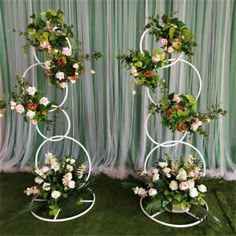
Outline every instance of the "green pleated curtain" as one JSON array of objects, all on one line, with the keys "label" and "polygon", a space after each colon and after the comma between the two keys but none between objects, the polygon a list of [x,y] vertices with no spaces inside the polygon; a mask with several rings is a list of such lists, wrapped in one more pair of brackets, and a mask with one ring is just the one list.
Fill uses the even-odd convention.
[{"label": "green pleated curtain", "polygon": [[[18,33],[25,30],[30,21],[30,15],[35,12],[40,12],[51,8],[64,10],[66,24],[73,24],[74,38],[71,42],[76,51],[80,44],[84,52],[101,51],[104,57],[97,62],[93,61],[85,63],[87,70],[78,82],[69,88],[69,95],[64,108],[71,118],[71,129],[69,135],[82,143],[86,148],[90,155],[94,172],[103,172],[116,177],[124,177],[129,171],[143,167],[144,159],[154,146],[145,133],[145,120],[148,113],[148,102],[147,91],[143,88],[134,88],[137,92],[135,96],[130,93],[133,89],[130,75],[120,64],[116,57],[132,48],[138,49],[140,39],[148,16],[159,14],[168,14],[177,10],[176,16],[183,20],[197,35],[197,46],[192,62],[198,69],[202,77],[203,87],[198,103],[198,111],[205,111],[210,104],[220,104],[223,108],[228,110],[228,114],[206,127],[209,137],[205,141],[198,133],[184,140],[194,145],[201,151],[205,159],[209,175],[232,179],[236,178],[235,168],[236,134],[235,130],[236,114],[235,108],[236,72],[235,62],[236,56],[236,1],[230,0],[95,0],[0,0],[0,56],[1,60],[0,75],[0,98],[6,96],[13,90],[16,76],[23,73],[26,68],[35,62],[32,53],[24,54],[21,47],[24,43],[24,39]],[[0,121],[0,171],[6,171],[29,170],[33,165],[36,150],[43,140],[36,131],[35,126],[24,122],[22,117],[12,112],[4,114]],[[198,85],[197,77],[192,69],[184,63],[178,63],[170,69],[160,72],[167,80],[171,91],[197,93]],[[27,79],[38,88],[43,89],[50,99],[55,99],[59,102],[63,97],[63,92],[58,92],[45,80],[43,69],[39,68],[32,69],[27,75]],[[59,154],[68,152],[77,157],[84,156],[83,152],[73,143],[68,140],[64,140],[57,143],[48,143],[42,149],[39,156],[39,160],[43,160],[43,152],[49,150]],[[160,142],[172,139],[173,135],[159,124],[160,118],[153,114],[148,124],[148,129],[152,137]],[[57,124],[47,135],[64,134],[68,126],[62,114],[58,114]],[[155,40],[150,36],[145,36],[144,48],[151,50],[155,46]],[[153,99],[158,99],[159,93],[157,89],[156,95],[152,93]],[[95,76],[89,73],[90,67],[96,71]],[[45,127],[40,127],[41,132],[46,132]],[[38,54],[39,58],[43,60],[42,55]]]}]

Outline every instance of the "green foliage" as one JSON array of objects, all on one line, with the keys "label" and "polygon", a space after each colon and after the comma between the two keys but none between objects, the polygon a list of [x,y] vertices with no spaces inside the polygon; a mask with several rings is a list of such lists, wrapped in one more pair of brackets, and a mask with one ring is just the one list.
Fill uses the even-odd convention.
[{"label": "green foliage", "polygon": [[[85,175],[86,166],[83,164],[77,164],[75,159],[74,159],[68,155],[65,156],[63,160],[60,161],[58,156],[53,155],[53,154],[48,152],[45,156],[45,162],[43,167],[34,169],[34,173],[36,176],[35,181],[36,185],[26,189],[25,192],[28,196],[32,196],[32,202],[41,202],[40,208],[45,207],[48,209],[48,215],[54,218],[62,208],[63,204],[69,197],[73,196],[79,196],[83,191],[87,190],[89,182],[86,179],[86,173]],[[80,168],[80,173],[79,178],[77,172]],[[79,200],[76,202],[79,203]],[[44,199],[44,201],[40,200]],[[79,197],[76,198],[79,199]]]},{"label": "green foliage", "polygon": [[[166,88],[166,85],[164,80],[160,78],[160,77],[157,72],[158,68],[159,68],[167,64],[167,59],[165,58],[165,54],[156,49],[154,49],[151,56],[148,51],[144,50],[144,55],[142,54],[138,51],[134,50],[130,50],[127,55],[122,55],[118,57],[128,70],[130,70],[130,74],[134,76],[133,82],[137,85],[150,87],[148,88],[153,89],[157,87]],[[157,58],[158,61],[156,61],[152,58]]]},{"label": "green foliage", "polygon": [[153,113],[157,113],[161,115],[162,119],[162,124],[168,128],[173,132],[177,131],[182,132],[188,131],[192,133],[198,132],[205,137],[207,137],[207,133],[202,127],[203,124],[207,124],[216,119],[221,115],[225,116],[226,112],[217,106],[212,106],[207,113],[201,113],[196,111],[196,99],[191,95],[187,95],[183,94],[179,95],[175,95],[175,93],[171,93],[168,95],[162,97],[158,105],[150,104],[149,108],[149,112]]}]

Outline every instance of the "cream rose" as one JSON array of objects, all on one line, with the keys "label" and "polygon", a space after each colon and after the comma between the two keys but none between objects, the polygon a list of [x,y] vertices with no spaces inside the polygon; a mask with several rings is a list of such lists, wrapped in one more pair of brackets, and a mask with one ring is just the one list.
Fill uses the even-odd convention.
[{"label": "cream rose", "polygon": [[178,185],[177,181],[173,180],[172,180],[169,185],[169,188],[173,191],[177,190],[178,189]]}]

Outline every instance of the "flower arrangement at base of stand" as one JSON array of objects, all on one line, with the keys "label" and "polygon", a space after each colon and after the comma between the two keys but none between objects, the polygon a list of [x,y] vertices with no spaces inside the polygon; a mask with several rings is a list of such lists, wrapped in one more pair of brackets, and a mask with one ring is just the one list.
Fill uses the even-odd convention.
[{"label": "flower arrangement at base of stand", "polygon": [[118,57],[125,66],[130,72],[131,75],[134,76],[133,82],[138,85],[142,85],[146,86],[151,89],[155,89],[156,87],[165,85],[165,81],[158,76],[157,70],[162,67],[168,64],[168,59],[171,53],[184,53],[189,56],[189,57],[193,55],[193,48],[197,45],[195,41],[195,37],[189,28],[181,21],[177,18],[171,17],[164,15],[161,17],[158,16],[154,17],[149,17],[149,21],[145,28],[145,29],[149,29],[149,34],[154,35],[156,39],[156,41],[160,43],[160,49],[154,49],[151,56],[148,51],[144,50],[143,54],[136,50],[131,50],[126,54],[119,56]]},{"label": "flower arrangement at base of stand", "polygon": [[200,182],[201,177],[201,173],[202,167],[200,161],[192,155],[189,155],[185,162],[183,156],[177,161],[162,161],[157,163],[156,167],[152,168],[146,172],[139,172],[138,177],[136,177],[140,180],[141,186],[137,186],[133,188],[134,193],[147,200],[146,209],[150,214],[155,213],[164,210],[168,210],[174,212],[188,211],[192,206],[200,206],[204,208],[205,204],[204,196],[207,191],[207,187]]},{"label": "flower arrangement at base of stand", "polygon": [[58,157],[49,152],[45,154],[45,162],[43,167],[34,169],[34,173],[36,174],[35,182],[35,186],[27,188],[24,192],[25,192],[27,196],[32,196],[32,205],[38,209],[46,204],[49,212],[49,216],[53,217],[57,216],[63,205],[63,201],[67,199],[72,195],[78,195],[80,192],[82,187],[85,186],[85,174],[86,166],[83,164],[77,165],[76,160],[69,156],[65,156],[64,160],[60,161]]},{"label": "flower arrangement at base of stand", "polygon": [[192,133],[198,132],[207,138],[207,133],[202,127],[203,124],[208,124],[215,119],[217,119],[219,115],[225,116],[226,112],[217,106],[213,107],[206,113],[196,112],[196,99],[191,95],[179,94],[181,95],[175,95],[175,92],[170,94],[162,97],[158,106],[152,103],[149,107],[149,111],[153,114],[157,112],[162,118],[162,124],[167,127],[173,132],[177,131],[182,132],[188,131]]},{"label": "flower arrangement at base of stand", "polygon": [[23,78],[17,76],[17,80],[18,84],[16,86],[17,91],[13,92],[12,95],[12,99],[10,102],[10,108],[11,110],[15,110],[18,114],[24,115],[25,121],[29,121],[33,124],[42,123],[46,123],[48,124],[53,122],[47,119],[48,113],[55,105],[55,103],[49,101],[48,98],[42,95],[42,91],[38,90],[33,86],[29,85]]}]

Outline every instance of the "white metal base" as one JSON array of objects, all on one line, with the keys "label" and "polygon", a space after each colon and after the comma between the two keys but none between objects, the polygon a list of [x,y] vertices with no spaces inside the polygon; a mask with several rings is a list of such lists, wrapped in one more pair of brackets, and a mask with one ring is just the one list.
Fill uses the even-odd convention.
[{"label": "white metal base", "polygon": [[[182,213],[184,212],[179,213],[175,212],[174,214],[187,214],[193,218],[193,222],[192,223],[182,224],[177,224],[165,222],[157,218],[156,217],[160,215],[164,212],[169,212],[168,210],[164,210],[156,213],[152,215],[151,215],[144,209],[143,204],[143,198],[140,198],[140,207],[143,212],[147,217],[156,222],[163,225],[176,228],[186,228],[194,226],[202,222],[202,221],[207,217],[205,216],[201,218],[198,217],[194,214],[190,212],[188,212]],[[207,203],[205,201],[205,207],[208,212],[209,209]]]},{"label": "white metal base", "polygon": [[[94,205],[95,203],[95,195],[92,191],[91,189],[87,189],[91,192],[92,198],[93,199],[84,199],[80,201],[83,203],[91,203],[88,207],[88,208],[84,210],[84,211],[77,214],[73,216],[65,218],[58,218],[58,217],[60,214],[60,209],[57,214],[53,219],[42,217],[35,213],[36,212],[31,211],[31,214],[38,219],[46,222],[57,223],[68,221],[78,218],[84,215],[90,211]],[[40,199],[36,199],[33,201],[43,201]]]}]

